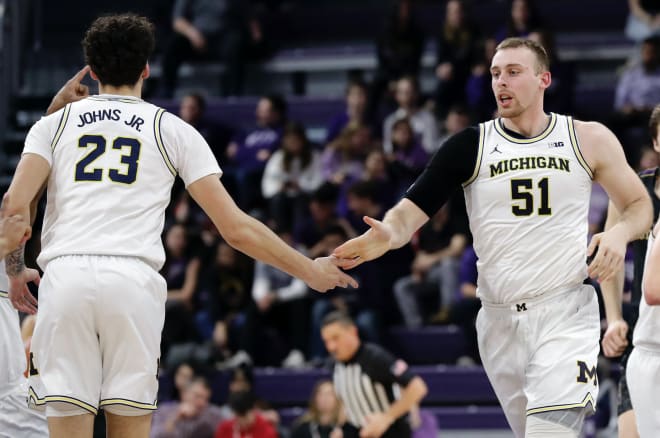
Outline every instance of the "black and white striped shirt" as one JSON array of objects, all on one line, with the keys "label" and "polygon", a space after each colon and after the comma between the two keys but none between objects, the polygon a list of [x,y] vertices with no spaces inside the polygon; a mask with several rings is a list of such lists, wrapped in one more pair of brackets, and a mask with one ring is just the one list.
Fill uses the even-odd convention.
[{"label": "black and white striped shirt", "polygon": [[[409,371],[408,367],[404,361],[395,357],[377,345],[368,343],[361,345],[352,359],[346,362],[337,362],[334,367],[333,380],[336,393],[344,405],[348,422],[358,429],[366,424],[365,419],[367,415],[387,411],[392,403],[400,397],[400,387],[406,387],[415,376]],[[383,436],[401,437],[409,435],[410,429],[405,417],[400,417]]]}]

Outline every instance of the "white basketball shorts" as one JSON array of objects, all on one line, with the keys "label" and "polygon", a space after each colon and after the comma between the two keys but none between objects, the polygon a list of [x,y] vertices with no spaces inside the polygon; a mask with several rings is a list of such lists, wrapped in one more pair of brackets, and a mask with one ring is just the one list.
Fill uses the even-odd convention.
[{"label": "white basketball shorts", "polygon": [[49,437],[46,416],[42,413],[28,408],[26,401],[27,395],[27,382],[23,377],[23,381],[14,385],[13,390],[0,398],[0,438],[45,438]]},{"label": "white basketball shorts", "polygon": [[595,408],[598,392],[596,369],[599,346],[600,327],[598,301],[593,287],[584,285],[577,286],[546,294],[513,304],[495,305],[484,303],[477,317],[478,342],[483,365],[508,421],[517,437],[523,437],[527,415],[577,408],[586,408],[590,414]]},{"label": "white basketball shorts", "polygon": [[660,353],[635,346],[630,356],[626,368],[626,375],[628,382],[628,386],[639,433],[641,438],[654,437],[660,437],[660,405],[657,401],[660,390]]},{"label": "white basketball shorts", "polygon": [[[41,407],[52,402],[54,408],[64,408],[73,405],[95,415],[101,406],[113,413],[113,409],[135,415],[147,414],[155,410],[158,385],[157,374],[167,292],[165,280],[151,267],[137,258],[104,256],[75,255],[56,258],[47,265],[39,290],[39,311],[31,346],[29,385],[29,402],[32,407]],[[57,415],[54,410],[48,410],[47,415]]]}]

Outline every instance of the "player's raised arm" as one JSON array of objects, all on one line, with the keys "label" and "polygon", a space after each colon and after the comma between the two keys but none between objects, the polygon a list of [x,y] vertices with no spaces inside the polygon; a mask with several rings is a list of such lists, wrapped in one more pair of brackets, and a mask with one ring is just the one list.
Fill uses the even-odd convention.
[{"label": "player's raised arm", "polygon": [[620,143],[611,131],[600,123],[575,121],[575,126],[581,150],[594,175],[594,180],[603,186],[620,215],[618,222],[610,229],[593,237],[587,253],[591,255],[598,246],[598,251],[588,269],[589,275],[602,281],[607,279],[621,269],[625,254],[627,243],[637,237],[646,234],[651,227],[653,210],[649,195],[637,175],[627,163]]},{"label": "player's raised arm", "polygon": [[272,265],[281,270],[302,280],[313,289],[322,292],[338,287],[357,286],[357,282],[338,268],[342,261],[332,257],[317,258],[313,261],[289,246],[267,227],[238,208],[216,175],[208,175],[194,182],[188,186],[188,190],[197,203],[204,209],[214,223],[225,240],[233,247],[256,259]]}]

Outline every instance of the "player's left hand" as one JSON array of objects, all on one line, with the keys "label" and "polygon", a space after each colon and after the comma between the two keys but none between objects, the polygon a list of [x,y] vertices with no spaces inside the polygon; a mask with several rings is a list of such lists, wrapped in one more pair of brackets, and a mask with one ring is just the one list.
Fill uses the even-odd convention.
[{"label": "player's left hand", "polygon": [[336,287],[347,288],[349,285],[355,288],[359,287],[357,281],[339,269],[347,262],[332,256],[328,257],[322,257],[316,258],[313,262],[316,271],[310,273],[310,278],[305,280],[306,284],[311,288],[319,292],[325,292]]},{"label": "player's left hand", "polygon": [[628,239],[620,229],[616,226],[607,231],[600,233],[594,235],[587,250],[587,255],[590,256],[596,251],[595,256],[588,267],[588,275],[592,278],[596,278],[602,281],[609,279],[613,274],[622,270]]},{"label": "player's left hand", "polygon": [[36,314],[37,310],[37,299],[32,295],[27,286],[27,283],[33,282],[37,285],[39,285],[41,279],[38,271],[34,269],[26,268],[17,276],[9,276],[9,290],[8,292],[9,298],[13,306],[18,310],[28,314]]},{"label": "player's left hand", "polygon": [[365,420],[367,424],[360,429],[360,438],[379,438],[389,428],[392,423],[392,419],[388,415],[384,413],[374,413],[366,416]]}]

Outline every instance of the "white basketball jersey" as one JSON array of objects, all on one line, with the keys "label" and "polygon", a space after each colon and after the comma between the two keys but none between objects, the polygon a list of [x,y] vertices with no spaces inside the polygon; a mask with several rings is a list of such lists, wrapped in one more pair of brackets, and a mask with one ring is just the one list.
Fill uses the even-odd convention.
[{"label": "white basketball jersey", "polygon": [[580,153],[571,117],[551,113],[548,127],[538,136],[526,139],[517,138],[507,132],[499,119],[480,124],[479,152],[475,172],[464,186],[466,204],[478,262],[478,294],[481,299],[493,303],[511,303],[538,295],[544,292],[582,283],[587,276],[586,257],[588,222],[587,218],[593,174]]},{"label": "white basketball jersey", "polygon": [[207,175],[222,173],[205,140],[194,128],[162,109],[134,97],[105,95],[90,97],[68,105],[63,109],[38,121],[31,129],[26,139],[24,153],[35,153],[45,158],[51,164],[51,172],[48,182],[47,203],[42,236],[42,250],[38,261],[43,270],[54,257],[73,254],[132,256],[140,258],[159,270],[165,260],[161,239],[165,209],[169,203],[175,175],[179,173],[186,186]]},{"label": "white basketball jersey", "polygon": [[13,307],[7,296],[9,286],[8,279],[6,274],[4,261],[0,258],[0,397],[13,389],[18,382],[22,381],[23,377],[23,373],[27,368],[24,348],[21,338],[18,312]]},{"label": "white basketball jersey", "polygon": [[[639,310],[639,316],[634,328],[633,341],[634,346],[656,351],[660,351],[660,306],[649,306],[647,303],[643,293],[642,294]],[[648,241],[644,273],[648,268],[648,260],[655,238],[650,232]],[[642,281],[642,292],[645,290]]]}]

